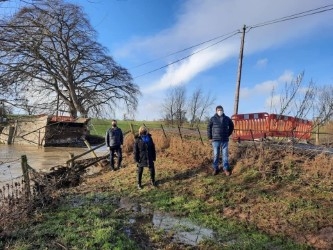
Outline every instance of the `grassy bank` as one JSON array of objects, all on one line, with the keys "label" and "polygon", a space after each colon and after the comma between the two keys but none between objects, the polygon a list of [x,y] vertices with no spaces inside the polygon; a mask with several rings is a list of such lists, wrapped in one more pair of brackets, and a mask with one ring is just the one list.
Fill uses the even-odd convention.
[{"label": "grassy bank", "polygon": [[[270,143],[230,144],[230,161],[234,169],[230,178],[222,174],[213,177],[211,166],[211,146],[206,142],[202,143],[196,140],[182,140],[178,137],[166,137],[159,131],[151,130],[158,152],[156,167],[158,188],[150,187],[148,170],[145,169],[143,180],[144,190],[136,190],[136,167],[132,160],[131,149],[133,138],[130,134],[125,137],[123,168],[112,173],[106,165],[99,174],[84,178],[81,186],[54,191],[50,200],[19,223],[12,227],[8,225],[2,229],[1,240],[1,247],[7,249],[317,249],[331,249],[333,245],[333,212],[332,208],[333,194],[333,162],[330,156],[295,151],[291,146],[275,148]],[[153,224],[152,215],[156,211],[180,218],[187,218],[196,224],[214,231],[214,237],[202,241],[196,246],[183,244],[173,241],[176,229],[168,230],[159,229]],[[121,205],[124,197],[128,198],[130,204],[126,206]]]}]

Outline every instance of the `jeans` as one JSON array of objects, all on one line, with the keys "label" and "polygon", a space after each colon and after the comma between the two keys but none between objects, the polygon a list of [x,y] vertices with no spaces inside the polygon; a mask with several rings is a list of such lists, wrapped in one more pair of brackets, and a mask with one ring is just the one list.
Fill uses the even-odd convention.
[{"label": "jeans", "polygon": [[219,170],[219,162],[221,150],[222,148],[222,156],[223,170],[228,171],[230,171],[230,168],[228,158],[228,141],[214,141],[212,142],[213,150],[213,166],[214,170]]}]

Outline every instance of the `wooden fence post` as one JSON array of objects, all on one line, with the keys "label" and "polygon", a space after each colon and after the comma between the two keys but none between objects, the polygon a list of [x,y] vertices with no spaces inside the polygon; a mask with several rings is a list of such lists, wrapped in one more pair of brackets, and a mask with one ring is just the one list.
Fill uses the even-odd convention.
[{"label": "wooden fence post", "polygon": [[197,124],[197,128],[200,138],[200,139],[202,143],[203,146],[204,144],[203,139],[202,139],[199,127]]},{"label": "wooden fence post", "polygon": [[[92,150],[92,148],[89,142],[84,138],[84,140],[83,138],[84,142],[90,151],[91,149],[92,151],[91,151],[95,158],[98,158],[97,154]],[[102,167],[102,165],[99,161],[97,164],[101,167]]]},{"label": "wooden fence post", "polygon": [[316,133],[316,137],[315,144],[318,145],[320,144],[320,137],[319,139],[320,131],[319,125],[318,123]]},{"label": "wooden fence post", "polygon": [[134,128],[132,123],[130,123],[130,126],[131,132],[133,136],[134,138],[135,136]]},{"label": "wooden fence post", "polygon": [[250,128],[250,131],[253,143],[254,146],[256,151],[257,151],[257,149],[254,138],[253,132]]},{"label": "wooden fence post", "polygon": [[67,162],[69,162],[69,168],[72,168],[74,165],[74,161],[73,157],[74,159],[74,154],[73,153],[69,153],[69,158],[71,159]]},{"label": "wooden fence post", "polygon": [[21,158],[21,165],[24,179],[25,185],[24,184],[25,194],[26,198],[30,199],[30,181],[28,169],[27,159],[26,155],[22,155]]},{"label": "wooden fence post", "polygon": [[163,125],[161,123],[161,127],[165,138],[167,138]]},{"label": "wooden fence post", "polygon": [[182,142],[183,140],[183,138],[181,132],[180,126],[178,125],[179,134],[181,139]]}]

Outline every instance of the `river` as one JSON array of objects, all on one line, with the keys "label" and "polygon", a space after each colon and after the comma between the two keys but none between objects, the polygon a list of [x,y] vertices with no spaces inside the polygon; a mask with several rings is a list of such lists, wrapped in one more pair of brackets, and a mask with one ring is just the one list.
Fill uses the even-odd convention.
[{"label": "river", "polygon": [[[0,183],[8,181],[18,177],[22,176],[21,163],[21,159],[22,155],[26,155],[28,163],[31,167],[38,171],[49,171],[53,167],[59,165],[65,165],[66,161],[70,159],[70,153],[77,155],[88,151],[88,148],[59,147],[41,147],[21,145],[12,145],[0,144]],[[108,151],[106,146],[96,149],[94,152],[99,156],[105,155]],[[94,157],[93,153],[89,153],[79,159],[81,159]]]}]

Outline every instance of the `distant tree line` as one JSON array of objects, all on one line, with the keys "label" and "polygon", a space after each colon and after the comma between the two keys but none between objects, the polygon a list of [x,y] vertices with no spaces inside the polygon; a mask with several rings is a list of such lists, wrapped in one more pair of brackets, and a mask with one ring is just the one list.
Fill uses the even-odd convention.
[{"label": "distant tree line", "polygon": [[[321,127],[329,121],[333,121],[333,85],[327,85],[317,86],[311,79],[307,84],[303,82],[305,72],[301,72],[296,78],[280,87],[273,88],[271,94],[271,103],[269,112],[282,115],[292,116],[296,118],[305,119],[314,121],[314,127]],[[180,126],[188,122],[192,127],[200,123],[209,119],[208,112],[215,101],[215,97],[212,97],[210,93],[205,93],[199,88],[195,90],[189,97],[187,93],[185,86],[180,86],[169,89],[162,104],[162,118],[167,124]],[[253,113],[260,112],[257,110],[253,110]]]},{"label": "distant tree line", "polygon": [[191,96],[187,97],[186,89],[183,85],[169,89],[162,105],[162,109],[163,119],[167,124],[172,125],[176,125],[180,126],[187,122],[193,127],[203,121],[208,119],[207,114],[208,111],[215,101],[215,97],[214,97],[209,93],[205,93],[199,88],[194,91]]}]

